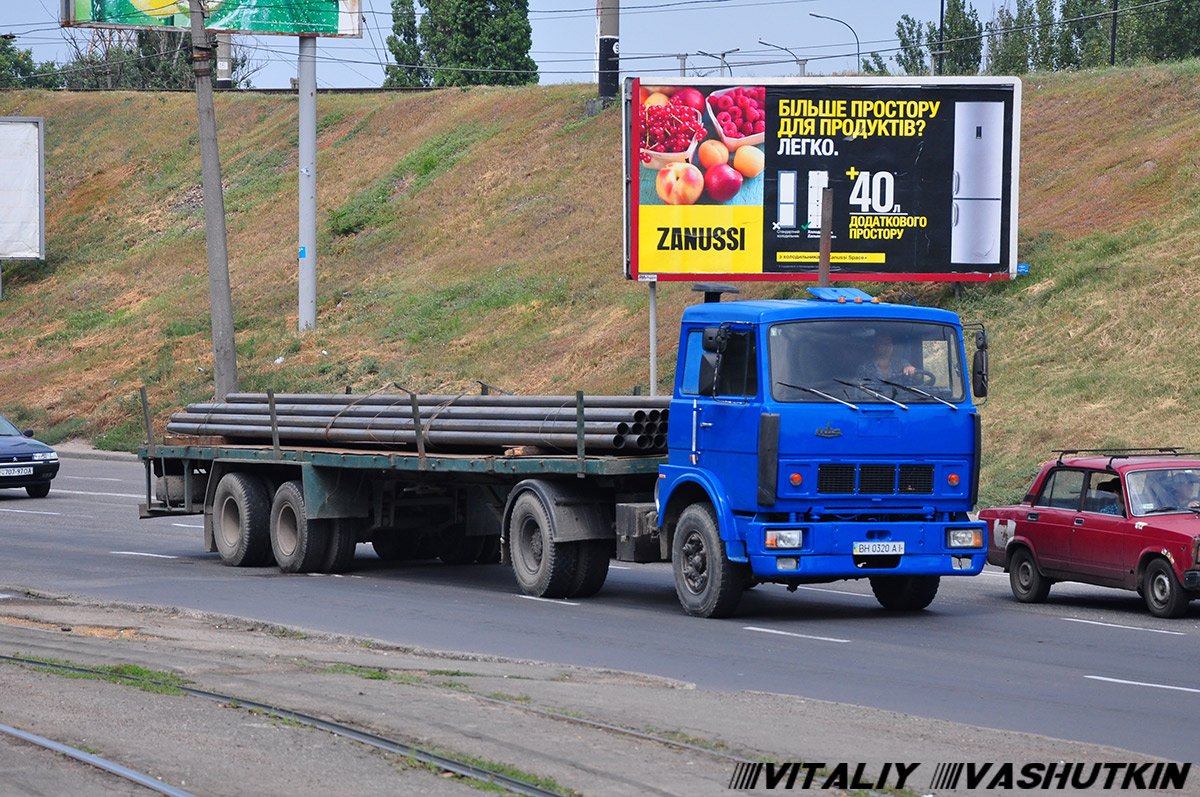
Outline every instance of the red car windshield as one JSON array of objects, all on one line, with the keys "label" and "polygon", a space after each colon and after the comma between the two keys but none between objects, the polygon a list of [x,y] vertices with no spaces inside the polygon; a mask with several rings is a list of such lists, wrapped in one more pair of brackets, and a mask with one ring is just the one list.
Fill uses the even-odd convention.
[{"label": "red car windshield", "polygon": [[1200,508],[1200,469],[1190,467],[1132,471],[1126,474],[1125,480],[1129,496],[1129,505],[1133,516],[1188,512]]}]

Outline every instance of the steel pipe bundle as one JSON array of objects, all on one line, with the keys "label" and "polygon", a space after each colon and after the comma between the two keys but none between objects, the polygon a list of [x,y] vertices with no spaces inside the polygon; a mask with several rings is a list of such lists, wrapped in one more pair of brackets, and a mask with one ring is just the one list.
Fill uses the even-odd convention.
[{"label": "steel pipe bundle", "polygon": [[231,393],[225,402],[194,403],[169,418],[167,434],[218,436],[240,441],[270,441],[277,435],[281,443],[414,447],[420,442],[430,448],[477,451],[529,446],[576,453],[581,439],[586,452],[660,453],[665,450],[669,397],[585,396],[580,407],[575,396],[352,394],[276,394],[273,403],[267,394]]}]

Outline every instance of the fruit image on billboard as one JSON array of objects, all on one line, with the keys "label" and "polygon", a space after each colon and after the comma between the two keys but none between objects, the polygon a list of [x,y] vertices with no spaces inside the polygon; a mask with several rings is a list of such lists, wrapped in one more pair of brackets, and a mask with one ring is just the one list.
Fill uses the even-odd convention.
[{"label": "fruit image on billboard", "polygon": [[[205,28],[211,31],[254,33],[300,34],[327,36],[360,36],[360,0],[205,0],[207,13]],[[66,26],[155,28],[167,27],[190,29],[190,0],[66,0],[62,24]]]},{"label": "fruit image on billboard", "polygon": [[1020,85],[1014,78],[815,79],[761,80],[740,86],[715,79],[695,79],[664,86],[631,78],[626,86],[627,276],[647,281],[719,276],[735,280],[816,280],[826,188],[832,192],[830,274],[838,280],[1003,280],[1015,275]]}]

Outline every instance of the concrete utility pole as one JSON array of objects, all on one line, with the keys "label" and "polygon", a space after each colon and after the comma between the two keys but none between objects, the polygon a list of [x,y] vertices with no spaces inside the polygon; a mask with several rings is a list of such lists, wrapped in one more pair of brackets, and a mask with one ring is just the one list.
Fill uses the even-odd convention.
[{"label": "concrete utility pole", "polygon": [[204,27],[204,10],[201,2],[192,2],[190,9],[190,17],[193,52],[193,65],[198,111],[198,134],[201,153],[210,295],[210,311],[213,345],[213,362],[215,399],[223,402],[227,395],[238,390],[236,352],[234,334],[233,312],[229,275],[225,215],[211,76],[213,55]]},{"label": "concrete utility pole", "polygon": [[299,179],[299,238],[298,277],[299,331],[303,332],[316,327],[316,285],[317,281],[316,224],[316,79],[315,75],[316,37],[303,35],[299,40],[298,85],[299,99],[299,130],[298,153]]},{"label": "concrete utility pole", "polygon": [[619,0],[597,0],[598,72],[598,95],[601,100],[609,101],[617,99],[619,86]]},{"label": "concrete utility pole", "polygon": [[216,84],[218,89],[232,89],[232,68],[231,35],[227,33],[220,33],[216,35],[217,43],[217,58],[216,62],[217,78]]}]

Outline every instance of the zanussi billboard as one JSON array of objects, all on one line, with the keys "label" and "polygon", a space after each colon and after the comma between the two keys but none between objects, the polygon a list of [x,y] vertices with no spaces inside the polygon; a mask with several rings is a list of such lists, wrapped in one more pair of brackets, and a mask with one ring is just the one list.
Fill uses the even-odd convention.
[{"label": "zanussi billboard", "polygon": [[806,78],[739,81],[705,78],[672,80],[628,78],[625,83],[626,277],[643,281],[709,279],[742,280],[816,280],[818,268],[824,189],[832,189],[831,276],[834,280],[905,280],[972,281],[1008,279],[1016,274],[1021,83],[1017,78]]},{"label": "zanussi billboard", "polygon": [[[361,36],[361,0],[203,0],[207,13],[205,28],[210,31],[240,33],[262,33],[356,37]],[[66,26],[130,28],[167,28],[190,29],[190,0],[62,0],[61,25]]]}]

